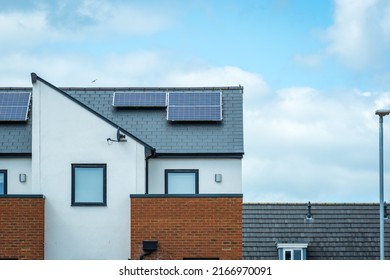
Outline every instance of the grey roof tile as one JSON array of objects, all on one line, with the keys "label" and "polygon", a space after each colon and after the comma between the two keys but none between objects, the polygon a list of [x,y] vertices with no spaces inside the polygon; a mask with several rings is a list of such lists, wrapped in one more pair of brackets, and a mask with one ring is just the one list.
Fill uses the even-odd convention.
[{"label": "grey roof tile", "polygon": [[[29,118],[27,122],[0,122],[0,154],[21,154],[19,153],[27,154],[31,153],[31,147],[32,139],[31,135],[32,129],[31,114],[31,110],[29,113]],[[0,88],[0,92],[20,91],[31,91],[31,88]]]},{"label": "grey roof tile", "polygon": [[[338,204],[312,203],[312,210],[313,220],[305,223],[305,216],[307,212],[307,204],[279,203],[261,203],[255,204],[245,203],[243,207],[243,259],[277,259],[276,242],[290,243],[299,242],[308,242],[307,259],[377,259],[379,255],[379,204],[366,204],[342,203]],[[390,252],[390,220],[385,221],[385,249],[388,257]]]}]

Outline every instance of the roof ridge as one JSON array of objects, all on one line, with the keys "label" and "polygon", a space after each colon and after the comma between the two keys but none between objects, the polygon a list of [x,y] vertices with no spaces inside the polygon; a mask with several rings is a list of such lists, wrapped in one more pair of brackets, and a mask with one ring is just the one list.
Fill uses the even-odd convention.
[{"label": "roof ridge", "polygon": [[209,87],[59,87],[60,89],[67,90],[89,90],[93,91],[100,90],[152,90],[156,91],[161,90],[159,91],[180,90],[241,90],[244,88],[241,86],[211,86]]}]

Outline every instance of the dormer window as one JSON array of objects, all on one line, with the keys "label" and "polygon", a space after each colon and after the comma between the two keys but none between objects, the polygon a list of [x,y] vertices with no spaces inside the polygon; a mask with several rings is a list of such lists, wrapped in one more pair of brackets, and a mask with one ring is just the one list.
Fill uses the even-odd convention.
[{"label": "dormer window", "polygon": [[308,244],[309,243],[279,243],[277,244],[278,254],[279,260],[306,260],[306,252]]}]

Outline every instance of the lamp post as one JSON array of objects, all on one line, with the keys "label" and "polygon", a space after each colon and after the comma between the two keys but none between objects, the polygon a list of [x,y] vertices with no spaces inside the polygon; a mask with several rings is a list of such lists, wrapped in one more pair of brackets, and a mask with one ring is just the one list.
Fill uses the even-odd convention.
[{"label": "lamp post", "polygon": [[380,209],[379,213],[380,217],[380,259],[384,261],[384,182],[383,159],[383,117],[390,114],[390,110],[382,109],[375,111],[375,114],[379,116],[379,183]]}]

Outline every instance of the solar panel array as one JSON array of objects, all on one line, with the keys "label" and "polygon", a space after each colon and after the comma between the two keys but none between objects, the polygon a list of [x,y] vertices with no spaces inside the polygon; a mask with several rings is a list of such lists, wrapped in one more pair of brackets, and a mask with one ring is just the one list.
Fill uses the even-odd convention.
[{"label": "solar panel array", "polygon": [[154,92],[140,91],[138,92],[114,92],[112,105],[115,107],[126,107],[130,108],[135,107],[167,107],[167,120],[172,121],[222,121],[222,94],[220,91],[192,92],[181,92],[177,91],[168,93],[160,91],[161,92]]},{"label": "solar panel array", "polygon": [[116,107],[166,107],[166,92],[115,92],[113,96],[113,106]]},{"label": "solar panel array", "polygon": [[28,118],[28,114],[30,106],[31,92],[0,92],[0,121],[26,121]]},{"label": "solar panel array", "polygon": [[167,119],[171,121],[222,121],[222,97],[221,92],[217,91],[211,91],[209,92],[173,92],[169,93],[167,115]]}]

